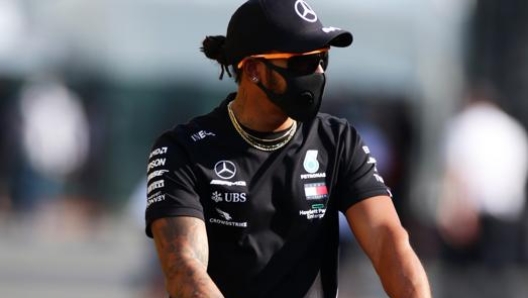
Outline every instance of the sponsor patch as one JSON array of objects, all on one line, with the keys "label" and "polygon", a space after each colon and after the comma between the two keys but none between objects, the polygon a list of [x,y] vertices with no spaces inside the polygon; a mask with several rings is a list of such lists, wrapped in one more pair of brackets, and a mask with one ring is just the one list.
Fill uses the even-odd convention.
[{"label": "sponsor patch", "polygon": [[214,169],[215,173],[219,178],[227,180],[233,178],[235,175],[236,171],[236,167],[234,163],[228,160],[222,160],[220,161],[219,161],[215,164]]},{"label": "sponsor patch", "polygon": [[209,183],[212,185],[217,185],[234,186],[247,186],[246,182],[244,181],[233,181],[233,182],[221,180],[214,180],[214,179]]},{"label": "sponsor patch", "polygon": [[153,203],[160,202],[165,200],[165,194],[158,194],[157,196],[153,196],[148,199],[147,202],[147,207],[151,205]]},{"label": "sponsor patch", "polygon": [[246,193],[240,192],[222,192],[214,191],[211,195],[211,199],[216,202],[221,202],[223,201],[229,203],[242,203],[246,202],[247,198],[246,197]]},{"label": "sponsor patch", "polygon": [[158,177],[162,176],[165,173],[170,171],[167,170],[157,170],[151,173],[147,176],[147,181],[150,182],[150,180],[151,180]]},{"label": "sponsor patch", "polygon": [[148,184],[147,193],[148,194],[149,194],[154,190],[159,188],[164,187],[164,180],[159,180],[152,182],[149,186]]},{"label": "sponsor patch", "polygon": [[328,195],[328,191],[325,183],[323,182],[319,182],[321,183],[316,183],[304,184],[304,190],[306,198],[306,199],[311,200],[325,199]]},{"label": "sponsor patch", "polygon": [[152,169],[160,166],[164,166],[166,162],[166,159],[164,158],[159,158],[150,162],[148,165],[147,171],[153,170]]},{"label": "sponsor patch", "polygon": [[303,163],[303,166],[306,172],[312,174],[317,172],[319,168],[319,163],[317,160],[318,150],[308,150],[306,153]]},{"label": "sponsor patch", "polygon": [[299,211],[299,215],[304,216],[309,220],[315,219],[319,219],[323,218],[326,212],[326,208],[321,208],[320,206],[316,206],[318,207],[316,210],[313,205],[312,208],[314,208],[314,209],[306,210],[301,210]]},{"label": "sponsor patch", "polygon": [[215,208],[218,214],[221,219],[217,218],[210,218],[209,221],[210,223],[228,226],[235,227],[240,227],[244,228],[247,227],[247,222],[238,222],[232,221],[232,217],[229,213],[222,210],[218,208]]},{"label": "sponsor patch", "polygon": [[318,178],[324,178],[326,177],[326,173],[324,172],[318,172],[320,173],[308,174],[301,174],[300,177],[302,180]]},{"label": "sponsor patch", "polygon": [[213,137],[216,135],[212,132],[210,132],[203,130],[198,131],[198,132],[191,135],[191,139],[195,142],[202,140],[210,136],[214,136]]},{"label": "sponsor patch", "polygon": [[168,147],[159,147],[161,148],[157,148],[153,150],[150,154],[149,159],[157,155],[161,155],[167,153],[168,149]]}]

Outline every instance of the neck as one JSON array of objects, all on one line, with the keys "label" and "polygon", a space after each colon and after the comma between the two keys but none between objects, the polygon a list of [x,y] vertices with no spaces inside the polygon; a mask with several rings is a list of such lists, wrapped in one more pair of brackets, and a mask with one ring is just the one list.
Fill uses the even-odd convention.
[{"label": "neck", "polygon": [[290,118],[281,110],[271,102],[268,98],[264,96],[260,90],[251,92],[251,90],[246,90],[246,88],[240,87],[236,97],[231,104],[231,108],[239,123],[244,126],[256,131],[263,132],[276,132],[285,130],[293,126],[294,120]]}]

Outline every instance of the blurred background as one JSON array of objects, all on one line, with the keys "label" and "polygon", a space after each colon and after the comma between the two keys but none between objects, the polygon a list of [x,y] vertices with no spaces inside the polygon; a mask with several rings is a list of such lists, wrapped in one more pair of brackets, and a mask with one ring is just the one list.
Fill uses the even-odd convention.
[{"label": "blurred background", "polygon": [[[217,80],[221,69],[198,51],[205,35],[224,35],[230,15],[243,1],[115,0],[0,0],[0,297],[109,297],[165,297],[153,244],[144,234],[143,210],[145,206],[144,183],[147,157],[152,143],[161,132],[215,107],[236,85],[231,79]],[[378,161],[378,167],[394,194],[394,201],[413,245],[427,269],[435,297],[528,297],[528,225],[526,202],[528,99],[528,2],[521,0],[324,0],[310,1],[324,24],[349,29],[354,33],[354,43],[350,48],[332,50],[323,110],[348,119],[362,133]],[[343,230],[340,297],[385,297],[375,273],[348,231]]]}]

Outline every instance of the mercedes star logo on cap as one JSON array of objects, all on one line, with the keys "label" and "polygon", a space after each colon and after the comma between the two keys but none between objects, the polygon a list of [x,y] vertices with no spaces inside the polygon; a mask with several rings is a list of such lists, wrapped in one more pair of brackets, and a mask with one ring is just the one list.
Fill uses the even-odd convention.
[{"label": "mercedes star logo on cap", "polygon": [[317,16],[315,12],[306,2],[302,0],[298,0],[295,4],[295,10],[298,15],[303,19],[307,21],[312,23],[317,21]]}]

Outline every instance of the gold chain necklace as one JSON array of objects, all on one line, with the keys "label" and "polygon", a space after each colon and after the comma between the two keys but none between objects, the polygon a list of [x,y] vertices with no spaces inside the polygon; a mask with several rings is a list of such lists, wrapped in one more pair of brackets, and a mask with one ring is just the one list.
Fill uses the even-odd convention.
[{"label": "gold chain necklace", "polygon": [[[229,117],[234,127],[239,134],[248,144],[257,149],[264,151],[273,151],[278,149],[282,147],[288,143],[292,139],[295,134],[297,127],[297,123],[298,122],[294,121],[293,125],[282,135],[276,138],[270,139],[264,139],[254,136],[247,132],[242,128],[232,110],[231,106],[232,102],[229,102],[227,107],[228,111]],[[271,143],[276,143],[269,145],[264,143]]]}]

